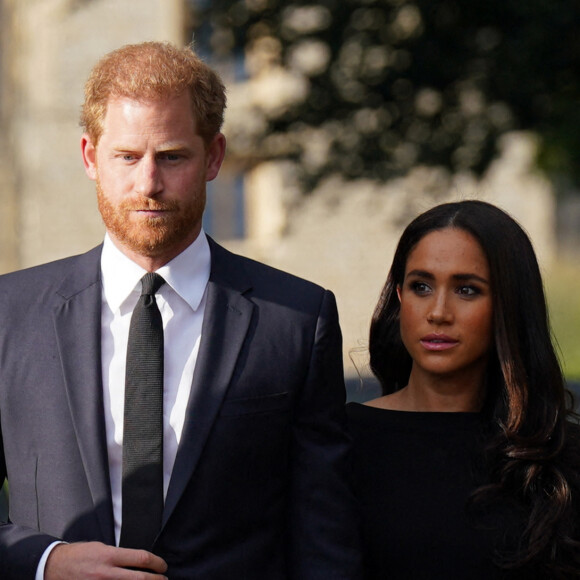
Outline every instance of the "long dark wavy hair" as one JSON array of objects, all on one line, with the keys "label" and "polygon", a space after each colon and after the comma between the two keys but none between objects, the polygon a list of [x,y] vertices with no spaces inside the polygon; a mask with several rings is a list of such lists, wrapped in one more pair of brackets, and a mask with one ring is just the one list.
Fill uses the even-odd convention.
[{"label": "long dark wavy hair", "polygon": [[440,205],[424,213],[411,222],[401,236],[387,280],[372,318],[369,343],[371,369],[381,383],[385,395],[407,386],[413,361],[401,341],[399,325],[400,306],[396,290],[403,283],[407,259],[413,248],[428,233],[446,228],[458,228],[471,234],[480,244],[488,260],[492,293],[494,341],[486,372],[483,414],[488,428],[487,465],[490,482],[474,491],[470,505],[509,498],[517,502],[522,520],[522,532],[516,548],[499,554],[498,563],[505,568],[516,569],[531,567],[543,578],[567,578],[580,576],[580,447],[571,394],[566,390],[563,376],[552,341],[541,275],[531,242],[521,227],[507,213],[492,205],[481,201],[470,200]]}]

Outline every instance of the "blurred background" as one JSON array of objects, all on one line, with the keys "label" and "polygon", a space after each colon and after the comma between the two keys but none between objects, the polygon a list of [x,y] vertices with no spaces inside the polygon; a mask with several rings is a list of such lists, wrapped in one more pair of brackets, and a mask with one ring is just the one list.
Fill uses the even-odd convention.
[{"label": "blurred background", "polygon": [[227,85],[229,102],[224,131],[228,139],[228,157],[220,177],[211,184],[205,226],[208,233],[233,250],[313,280],[336,292],[344,337],[344,357],[350,399],[370,399],[374,385],[368,378],[366,343],[370,317],[386,275],[397,238],[409,220],[436,203],[454,199],[481,198],[500,205],[521,222],[533,239],[545,277],[553,324],[567,378],[573,387],[580,378],[580,130],[580,4],[577,0],[436,0],[229,0],[0,0],[0,271],[5,272],[84,251],[100,242],[104,231],[96,207],[93,183],[85,177],[80,156],[78,119],[84,81],[99,56],[125,43],[162,39],[182,45],[192,42],[197,52],[221,73]]}]

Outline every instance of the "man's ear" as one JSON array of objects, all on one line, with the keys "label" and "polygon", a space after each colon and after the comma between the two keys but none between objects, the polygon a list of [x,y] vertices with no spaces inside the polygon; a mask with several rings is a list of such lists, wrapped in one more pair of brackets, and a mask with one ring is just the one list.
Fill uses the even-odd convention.
[{"label": "man's ear", "polygon": [[217,177],[225,156],[226,148],[226,141],[225,137],[221,132],[215,135],[207,148],[206,165],[206,181],[211,181]]},{"label": "man's ear", "polygon": [[84,133],[81,138],[81,142],[80,143],[83,162],[87,176],[92,180],[96,180],[97,176],[96,148],[88,134]]}]

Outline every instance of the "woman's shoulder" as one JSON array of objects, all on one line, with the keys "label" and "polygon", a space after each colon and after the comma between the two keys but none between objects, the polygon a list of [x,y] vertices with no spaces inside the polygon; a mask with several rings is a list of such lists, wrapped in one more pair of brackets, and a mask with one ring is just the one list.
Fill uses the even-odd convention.
[{"label": "woman's shoulder", "polygon": [[580,464],[580,425],[574,417],[565,421],[565,443],[564,447],[567,453],[572,455]]},{"label": "woman's shoulder", "polygon": [[[395,391],[395,392],[375,398],[367,400],[363,403],[351,403],[347,404],[347,412],[356,418],[362,417],[366,419],[370,418],[374,418],[378,419],[383,418],[390,414],[387,412],[406,411],[405,407],[401,402],[400,398],[401,391]],[[391,413],[391,416],[395,416],[397,413]]]},{"label": "woman's shoulder", "polygon": [[354,402],[349,402],[346,406],[347,415],[351,420],[375,421],[382,421],[402,415],[409,414],[389,403],[393,395],[389,395],[366,401],[364,403]]},{"label": "woman's shoulder", "polygon": [[349,423],[356,423],[362,421],[373,420],[371,419],[377,416],[377,409],[368,405],[367,403],[350,402],[346,404],[346,413]]},{"label": "woman's shoulder", "polygon": [[576,495],[580,494],[580,424],[572,418],[572,420],[567,420],[565,424],[565,432],[564,443],[556,461],[557,467],[564,472],[569,483],[575,491]]},{"label": "woman's shoulder", "polygon": [[347,404],[346,409],[348,424],[352,432],[360,433],[381,431],[386,432],[409,433],[415,438],[426,435],[430,437],[435,433],[441,433],[455,434],[467,431],[480,432],[482,419],[480,413],[458,412],[442,412],[412,411],[402,410],[391,405],[382,397],[362,404],[353,402]]},{"label": "woman's shoulder", "polygon": [[577,456],[579,462],[580,460],[580,424],[577,417],[571,416],[565,423],[565,448],[567,452]]},{"label": "woman's shoulder", "polygon": [[350,402],[346,406],[347,423],[351,433],[355,435],[371,431],[374,432],[387,429],[394,419],[393,412],[386,409],[373,406],[367,402],[366,403]]},{"label": "woman's shoulder", "polygon": [[565,424],[566,426],[568,436],[576,439],[576,440],[580,439],[580,416],[575,414],[571,414],[567,419]]}]

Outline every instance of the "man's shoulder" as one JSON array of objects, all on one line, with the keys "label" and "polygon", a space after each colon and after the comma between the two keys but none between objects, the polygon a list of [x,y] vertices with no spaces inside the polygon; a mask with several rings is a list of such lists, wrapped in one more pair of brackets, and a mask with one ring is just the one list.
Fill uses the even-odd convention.
[{"label": "man's shoulder", "polygon": [[7,292],[11,290],[18,292],[42,288],[59,286],[72,274],[84,273],[98,277],[98,267],[101,250],[101,245],[85,253],[67,257],[0,275],[0,291]]},{"label": "man's shoulder", "polygon": [[212,253],[212,267],[217,266],[218,270],[223,266],[232,277],[241,278],[251,284],[254,289],[271,290],[276,292],[293,293],[319,295],[327,291],[318,284],[291,273],[279,269],[256,260],[230,251],[212,240],[210,246]]}]

